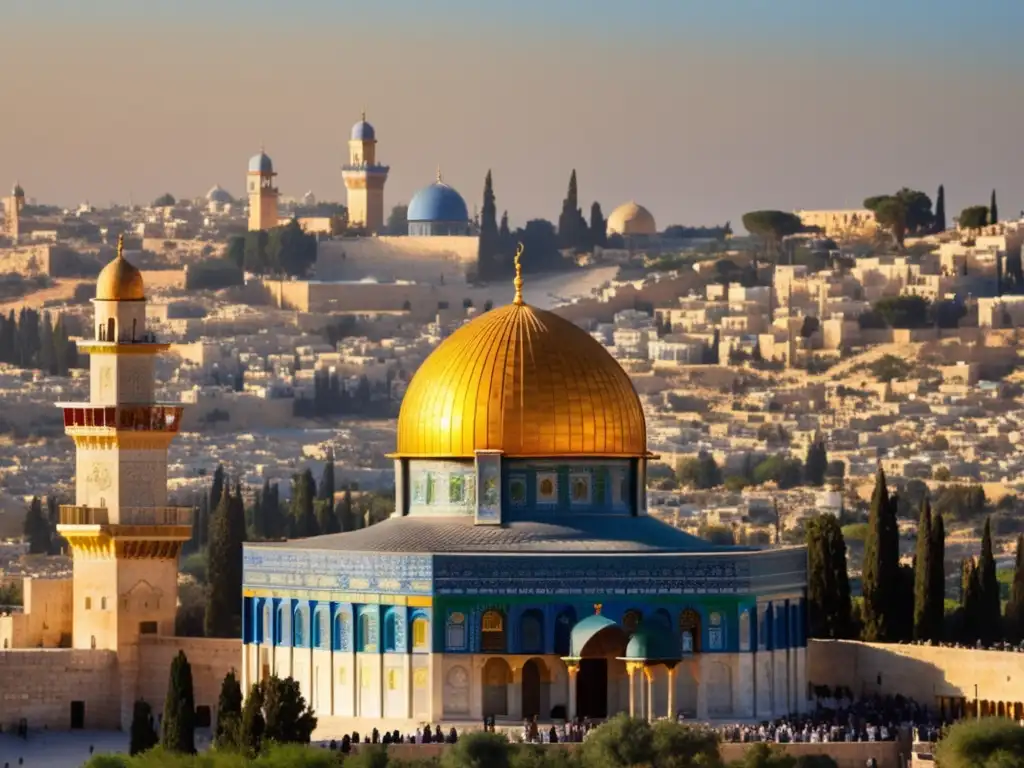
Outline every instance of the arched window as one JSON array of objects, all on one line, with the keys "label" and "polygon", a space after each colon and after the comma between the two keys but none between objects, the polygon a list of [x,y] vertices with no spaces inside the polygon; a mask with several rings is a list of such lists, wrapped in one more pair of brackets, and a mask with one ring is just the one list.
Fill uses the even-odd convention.
[{"label": "arched window", "polygon": [[701,627],[699,614],[694,609],[687,609],[680,614],[681,651],[683,655],[695,653],[699,653],[701,649]]},{"label": "arched window", "polygon": [[466,650],[466,638],[465,615],[460,612],[453,612],[448,617],[446,629],[446,645],[448,650],[455,651],[459,651]]},{"label": "arched window", "polygon": [[751,642],[750,633],[751,629],[750,622],[750,611],[744,610],[740,612],[739,623],[739,651],[749,651],[751,648]]},{"label": "arched window", "polygon": [[334,634],[332,642],[333,649],[337,651],[350,651],[352,648],[352,620],[350,612],[346,609],[341,609],[335,614],[334,625]]},{"label": "arched window", "polygon": [[499,610],[489,610],[484,613],[481,619],[481,651],[502,653],[506,652],[504,616]]},{"label": "arched window", "polygon": [[271,631],[272,627],[271,622],[271,608],[269,600],[264,600],[262,608],[262,625],[259,640],[260,643],[272,641]]},{"label": "arched window", "polygon": [[429,622],[424,616],[417,616],[412,623],[412,647],[414,651],[424,651],[429,650]]},{"label": "arched window", "polygon": [[652,617],[653,621],[660,627],[671,633],[672,631],[672,619],[667,609],[661,608],[654,613]]},{"label": "arched window", "polygon": [[709,650],[714,651],[719,651],[724,649],[725,643],[725,631],[724,618],[722,613],[716,611],[709,614]]},{"label": "arched window", "polygon": [[360,614],[359,627],[359,638],[360,650],[364,652],[376,652],[378,642],[377,635],[377,618],[368,611]]},{"label": "arched window", "polygon": [[523,613],[520,620],[520,649],[522,653],[543,653],[544,637],[543,615],[540,610],[532,609]]},{"label": "arched window", "polygon": [[631,633],[635,632],[642,622],[642,613],[636,609],[631,609],[626,611],[623,617],[622,624],[627,633]]},{"label": "arched window", "polygon": [[137,319],[133,318],[132,323],[132,330],[131,341],[135,341],[137,337]]},{"label": "arched window", "polygon": [[560,611],[555,620],[554,643],[554,650],[556,655],[561,656],[568,656],[571,650],[571,632],[573,627],[576,623],[576,613],[574,609],[570,607]]},{"label": "arched window", "polygon": [[402,650],[397,647],[397,628],[398,618],[394,610],[389,610],[385,617],[384,632],[384,651],[391,652]]},{"label": "arched window", "polygon": [[306,646],[308,639],[307,624],[308,626],[308,608],[301,607],[296,609],[294,617],[293,638],[293,647],[301,648]]},{"label": "arched window", "polygon": [[285,604],[280,604],[277,608],[275,626],[275,645],[284,645],[289,635],[289,620],[290,615]]},{"label": "arched window", "polygon": [[328,612],[326,608],[321,606],[317,610],[315,616],[315,621],[313,627],[313,645],[319,649],[326,649],[329,647],[330,633],[330,624]]}]

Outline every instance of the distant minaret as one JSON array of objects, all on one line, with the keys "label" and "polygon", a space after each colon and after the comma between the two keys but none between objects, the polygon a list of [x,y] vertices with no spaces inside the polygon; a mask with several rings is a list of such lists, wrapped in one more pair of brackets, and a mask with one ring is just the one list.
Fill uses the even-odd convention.
[{"label": "distant minaret", "polygon": [[278,225],[278,199],[279,193],[274,183],[275,174],[271,160],[262,149],[260,153],[252,157],[249,162],[247,177],[247,187],[249,202],[249,231],[271,230]]},{"label": "distant minaret", "polygon": [[182,544],[191,538],[191,508],[167,507],[167,449],[180,428],[182,405],[155,401],[154,356],[170,347],[157,341],[146,329],[144,288],[141,273],[123,257],[123,235],[116,256],[99,274],[94,305],[94,337],[77,343],[90,360],[90,396],[88,402],[62,404],[65,429],[76,445],[75,504],[61,507],[58,531],[68,543],[73,557],[73,648],[116,650],[123,684],[121,716],[123,727],[130,725],[134,692],[138,661],[137,647],[141,635],[174,636],[178,594],[178,559]]},{"label": "distant minaret", "polygon": [[376,160],[376,140],[374,127],[366,121],[366,116],[364,111],[360,121],[353,126],[348,144],[349,150],[349,162],[342,166],[342,173],[347,192],[349,226],[362,228],[373,234],[382,232],[385,220],[383,194],[390,167],[378,164]]},{"label": "distant minaret", "polygon": [[25,199],[24,189],[16,182],[9,197],[5,201],[5,210],[4,231],[7,237],[16,243],[19,241],[21,233],[20,224],[20,216],[24,207]]}]

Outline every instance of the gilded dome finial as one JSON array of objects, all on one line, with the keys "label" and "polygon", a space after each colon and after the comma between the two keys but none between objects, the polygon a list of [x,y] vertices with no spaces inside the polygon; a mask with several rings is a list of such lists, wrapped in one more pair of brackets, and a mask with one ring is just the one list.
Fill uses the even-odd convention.
[{"label": "gilded dome finial", "polygon": [[124,243],[124,234],[122,233],[118,235],[117,252],[116,257],[119,259],[123,259]]},{"label": "gilded dome finial", "polygon": [[514,258],[515,274],[514,285],[515,289],[514,304],[519,305],[523,305],[522,289],[523,281],[521,275],[521,256],[524,251],[524,247],[521,242],[517,244],[517,249]]},{"label": "gilded dome finial", "polygon": [[440,165],[438,164],[436,172],[436,182],[439,183],[443,183],[443,181],[441,169]]}]

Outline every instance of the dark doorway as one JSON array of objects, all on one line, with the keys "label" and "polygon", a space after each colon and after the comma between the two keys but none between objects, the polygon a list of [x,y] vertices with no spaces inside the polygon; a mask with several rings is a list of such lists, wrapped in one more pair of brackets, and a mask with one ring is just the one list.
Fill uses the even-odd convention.
[{"label": "dark doorway", "polygon": [[523,666],[521,691],[522,697],[522,714],[525,719],[541,715],[541,673],[538,661],[531,659]]},{"label": "dark doorway", "polygon": [[195,728],[207,728],[211,727],[211,707],[204,705],[200,705],[195,708]]},{"label": "dark doorway", "polygon": [[70,729],[84,729],[85,709],[85,703],[82,701],[72,701],[70,705]]},{"label": "dark doorway", "polygon": [[577,680],[577,715],[590,718],[607,718],[608,674],[607,660],[603,658],[595,659],[585,659],[580,660],[580,668]]}]

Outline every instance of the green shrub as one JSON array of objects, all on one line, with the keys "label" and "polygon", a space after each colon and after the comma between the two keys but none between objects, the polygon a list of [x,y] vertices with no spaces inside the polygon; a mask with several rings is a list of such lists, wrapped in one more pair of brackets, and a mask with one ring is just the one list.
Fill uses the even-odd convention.
[{"label": "green shrub", "polygon": [[1024,729],[1011,720],[1003,718],[983,718],[979,720],[966,720],[955,724],[938,744],[934,752],[938,768],[1024,768]]},{"label": "green shrub", "polygon": [[612,718],[600,727],[591,732],[580,748],[581,763],[586,766],[599,766],[603,768],[628,768],[653,763],[654,747],[652,728],[645,720],[631,718],[627,715],[621,714]]},{"label": "green shrub", "polygon": [[509,768],[510,762],[511,745],[503,734],[484,732],[474,732],[461,737],[456,744],[445,751],[440,762],[442,768]]}]

